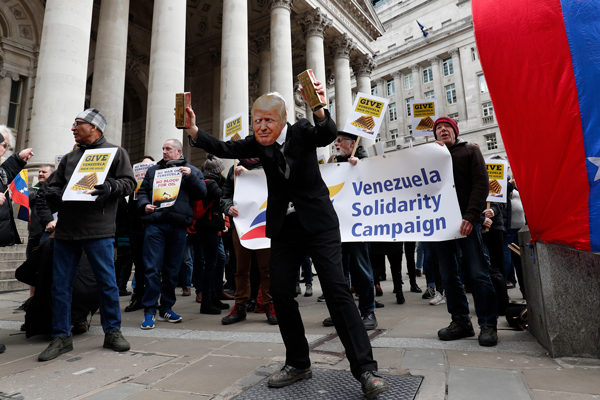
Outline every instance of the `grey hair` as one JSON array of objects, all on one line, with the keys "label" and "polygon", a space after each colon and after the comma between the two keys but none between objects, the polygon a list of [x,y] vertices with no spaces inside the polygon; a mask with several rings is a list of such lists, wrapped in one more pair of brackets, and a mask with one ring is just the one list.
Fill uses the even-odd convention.
[{"label": "grey hair", "polygon": [[255,109],[262,109],[266,110],[275,107],[279,107],[279,115],[282,123],[288,122],[287,121],[286,100],[284,98],[280,93],[276,92],[271,92],[262,95],[255,100],[252,107],[251,114],[253,120],[254,114]]},{"label": "grey hair", "polygon": [[171,138],[173,139],[167,139],[165,142],[165,143],[170,142],[174,145],[174,147],[178,149],[178,150],[182,150],[183,149],[183,145],[181,141],[175,138]]},{"label": "grey hair", "polygon": [[1,124],[3,125],[0,125],[0,133],[4,134],[5,132],[8,137],[8,143],[10,147],[14,147],[15,143],[15,138],[10,128],[9,128],[5,125]]}]

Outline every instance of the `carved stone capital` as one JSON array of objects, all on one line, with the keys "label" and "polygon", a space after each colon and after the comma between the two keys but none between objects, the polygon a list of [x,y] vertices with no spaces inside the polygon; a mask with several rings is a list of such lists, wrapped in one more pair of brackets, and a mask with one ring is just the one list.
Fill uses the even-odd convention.
[{"label": "carved stone capital", "polygon": [[356,59],[354,64],[352,68],[357,76],[365,76],[369,77],[376,66],[376,63],[372,56],[367,54],[363,54]]},{"label": "carved stone capital", "polygon": [[337,37],[333,40],[332,45],[333,54],[335,58],[348,58],[349,60],[350,53],[355,47],[355,42],[346,34]]},{"label": "carved stone capital", "polygon": [[332,24],[332,19],[330,18],[318,8],[307,12],[301,17],[300,23],[303,27],[307,37],[312,36],[318,36],[323,38],[325,32]]},{"label": "carved stone capital", "polygon": [[414,74],[418,74],[420,70],[420,66],[418,65],[413,65],[411,68],[412,73]]},{"label": "carved stone capital", "polygon": [[270,3],[271,10],[273,10],[277,8],[283,8],[289,11],[291,11],[293,0],[271,0],[271,5]]},{"label": "carved stone capital", "polygon": [[456,58],[459,57],[460,52],[458,48],[457,48],[450,50],[449,53],[452,58]]},{"label": "carved stone capital", "polygon": [[432,64],[430,65],[437,65],[439,63],[440,59],[439,57],[435,56],[431,57],[427,60]]}]

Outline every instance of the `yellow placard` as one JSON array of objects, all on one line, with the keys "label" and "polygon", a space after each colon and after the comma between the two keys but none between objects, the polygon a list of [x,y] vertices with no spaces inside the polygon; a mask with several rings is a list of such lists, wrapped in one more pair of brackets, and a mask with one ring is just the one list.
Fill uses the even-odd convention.
[{"label": "yellow placard", "polygon": [[105,170],[106,166],[110,159],[112,153],[96,153],[86,155],[78,171],[79,173],[96,172],[102,172]]},{"label": "yellow placard", "polygon": [[226,125],[226,129],[225,134],[226,138],[229,138],[242,131],[242,116],[227,122]]},{"label": "yellow placard", "polygon": [[421,118],[431,116],[429,117],[434,116],[436,115],[435,108],[435,103],[433,102],[429,102],[425,103],[417,103],[413,104],[413,114],[414,118]]},{"label": "yellow placard", "polygon": [[504,179],[504,166],[505,165],[501,164],[488,163],[487,165],[486,163],[488,174],[489,180],[500,180]]},{"label": "yellow placard", "polygon": [[374,100],[368,98],[360,97],[357,104],[355,111],[364,115],[368,115],[379,118],[384,107],[385,103]]}]

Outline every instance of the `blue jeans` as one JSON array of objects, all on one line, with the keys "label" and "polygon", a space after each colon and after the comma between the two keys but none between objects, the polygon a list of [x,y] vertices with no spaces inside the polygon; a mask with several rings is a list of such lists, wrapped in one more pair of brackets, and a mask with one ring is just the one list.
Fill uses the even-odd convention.
[{"label": "blue jeans", "polygon": [[369,246],[367,242],[342,243],[342,253],[344,268],[350,271],[352,283],[359,297],[359,303],[358,305],[361,315],[364,315],[375,310],[375,303],[374,282],[373,271],[369,257]]},{"label": "blue jeans", "polygon": [[484,252],[484,247],[480,233],[481,225],[475,225],[471,234],[464,238],[440,242],[432,243],[432,248],[437,257],[443,286],[446,292],[447,308],[453,319],[465,321],[469,319],[469,307],[463,284],[460,277],[460,268],[457,255],[460,250],[462,253],[462,268],[466,268],[465,273],[472,280],[474,302],[479,325],[496,327],[497,323],[497,314],[495,292],[490,277],[490,268],[489,261]]},{"label": "blue jeans", "polygon": [[52,305],[52,337],[65,337],[71,334],[71,316],[72,288],[74,279],[83,249],[86,254],[95,275],[100,296],[100,308],[101,322],[104,332],[108,333],[120,330],[121,326],[121,318],[119,296],[115,275],[114,258],[114,238],[107,238],[71,241],[55,239],[53,260]]},{"label": "blue jeans", "polygon": [[[146,313],[155,314],[157,307],[162,314],[172,308],[176,301],[175,292],[180,268],[183,260],[186,242],[186,229],[168,224],[159,223],[146,226],[144,240],[144,246],[145,282],[146,286],[142,302]],[[160,296],[160,306],[158,304]]]}]

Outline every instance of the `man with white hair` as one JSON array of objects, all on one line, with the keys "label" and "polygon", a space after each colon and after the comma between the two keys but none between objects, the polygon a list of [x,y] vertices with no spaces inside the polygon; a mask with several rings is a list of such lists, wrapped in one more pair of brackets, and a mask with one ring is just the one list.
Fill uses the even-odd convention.
[{"label": "man with white hair", "polygon": [[[268,189],[268,205],[266,213],[266,235],[271,238],[271,291],[280,330],[286,349],[286,359],[284,367],[268,379],[269,387],[282,387],[313,376],[310,368],[309,349],[295,296],[295,288],[299,266],[307,254],[312,258],[322,286],[328,308],[338,334],[345,348],[353,376],[361,382],[363,393],[370,398],[390,389],[383,378],[376,374],[377,366],[367,334],[344,276],[342,268],[341,242],[338,219],[329,197],[329,191],[320,174],[316,148],[328,146],[337,136],[336,125],[324,107],[314,111],[315,127],[305,118],[292,125],[287,123],[286,102],[279,93],[268,93],[258,98],[252,106],[252,122],[254,133],[239,141],[222,142],[197,127],[193,110],[188,107],[187,111],[192,121],[191,128],[186,130],[190,137],[190,143],[220,157],[229,158],[242,158],[259,157],[264,167]],[[324,95],[323,85],[318,81],[315,86],[318,93]]]},{"label": "man with white hair", "polygon": [[[13,154],[4,161],[0,167],[0,247],[5,246],[9,246],[21,243],[14,220],[11,201],[7,193],[8,186],[19,173],[33,155],[32,149],[28,148],[23,150],[17,154]],[[2,157],[11,146],[12,135],[9,130],[5,125],[0,125],[0,157]]]}]

